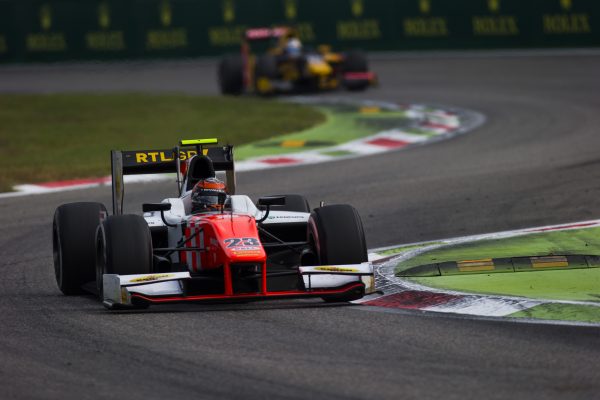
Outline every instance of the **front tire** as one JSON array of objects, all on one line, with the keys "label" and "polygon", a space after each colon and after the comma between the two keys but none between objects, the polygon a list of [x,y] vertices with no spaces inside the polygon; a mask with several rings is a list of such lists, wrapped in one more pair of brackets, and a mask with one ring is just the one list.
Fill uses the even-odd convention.
[{"label": "front tire", "polygon": [[[345,59],[342,66],[345,73],[360,72],[368,72],[368,62],[366,54],[360,51],[351,51],[345,54]],[[347,90],[354,91],[363,91],[369,86],[369,82],[366,80],[361,80],[359,81],[348,81],[344,83]]]},{"label": "front tire", "polygon": [[109,217],[99,226],[96,236],[96,283],[101,299],[103,296],[102,289],[103,274],[129,275],[134,274],[148,274],[152,272],[153,260],[153,251],[151,235],[149,228],[143,217],[136,215],[118,215]]},{"label": "front tire", "polygon": [[277,61],[276,57],[268,54],[259,56],[256,62],[254,78],[255,89],[258,94],[266,96],[274,93],[273,80],[277,79],[279,74],[278,72]]},{"label": "front tire", "polygon": [[60,205],[55,212],[53,222],[53,252],[55,275],[58,287],[66,295],[75,295],[84,293],[81,287],[85,283],[94,281],[95,275],[95,236],[102,214],[106,215],[106,209],[103,204],[92,202],[79,202]]},{"label": "front tire", "polygon": [[[351,205],[331,205],[315,209],[310,216],[308,227],[309,231],[309,237],[320,265],[330,265],[359,264],[368,260],[363,226],[358,212]],[[330,302],[345,302],[355,300],[364,296],[364,290],[344,294],[324,296],[323,300]]]}]

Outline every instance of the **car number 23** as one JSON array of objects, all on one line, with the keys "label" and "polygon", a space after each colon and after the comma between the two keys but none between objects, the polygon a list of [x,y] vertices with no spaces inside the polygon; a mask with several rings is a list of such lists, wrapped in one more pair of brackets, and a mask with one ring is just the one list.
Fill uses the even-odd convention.
[{"label": "car number 23", "polygon": [[258,247],[260,246],[260,242],[255,238],[229,238],[224,240],[224,242],[227,248],[233,249],[243,247]]}]

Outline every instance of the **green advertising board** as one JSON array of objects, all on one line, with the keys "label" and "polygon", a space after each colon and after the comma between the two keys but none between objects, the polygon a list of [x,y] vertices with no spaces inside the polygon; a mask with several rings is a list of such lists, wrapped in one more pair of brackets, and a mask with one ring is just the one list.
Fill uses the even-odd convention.
[{"label": "green advertising board", "polygon": [[360,48],[371,51],[393,51],[431,49],[466,49],[600,46],[600,0],[284,0],[0,0],[0,61],[37,61],[83,59],[116,59],[213,56],[238,50],[242,33],[249,27],[292,25],[297,29],[304,43],[310,46],[326,43],[339,50]]},{"label": "green advertising board", "polygon": [[0,1],[0,61],[13,59],[17,57],[16,51],[17,45],[16,41],[17,39],[17,30],[15,14],[15,4],[11,2]]},{"label": "green advertising board", "polygon": [[136,41],[132,34],[133,32],[128,29],[133,13],[132,7],[126,2],[103,0],[105,1],[91,2],[83,8],[78,18],[81,22],[79,34],[81,43],[81,51],[82,57],[89,58],[118,58],[130,56],[134,50],[133,43]]}]

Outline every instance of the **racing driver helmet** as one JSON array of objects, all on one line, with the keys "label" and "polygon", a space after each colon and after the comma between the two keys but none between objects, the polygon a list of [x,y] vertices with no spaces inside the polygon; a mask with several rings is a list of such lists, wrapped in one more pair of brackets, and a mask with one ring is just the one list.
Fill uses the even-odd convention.
[{"label": "racing driver helmet", "polygon": [[285,47],[286,54],[291,57],[298,57],[301,55],[302,49],[302,44],[300,40],[296,37],[290,37]]},{"label": "racing driver helmet", "polygon": [[191,200],[192,202],[192,213],[212,211],[221,211],[223,206],[219,202],[219,196],[226,196],[226,187],[223,181],[216,178],[209,178],[198,181],[192,190]]}]

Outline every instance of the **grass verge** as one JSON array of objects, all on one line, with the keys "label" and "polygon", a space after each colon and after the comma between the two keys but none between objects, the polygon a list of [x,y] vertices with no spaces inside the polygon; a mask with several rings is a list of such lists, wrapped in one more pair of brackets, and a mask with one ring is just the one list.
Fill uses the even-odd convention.
[{"label": "grass verge", "polygon": [[109,150],[114,149],[149,149],[173,146],[179,138],[218,137],[222,143],[244,144],[308,129],[325,121],[325,115],[312,108],[299,105],[251,98],[202,97],[183,95],[115,94],[54,94],[50,95],[0,95],[0,191],[9,191],[14,184],[109,175]]},{"label": "grass verge", "polygon": [[600,307],[589,305],[561,304],[555,304],[549,303],[540,305],[524,311],[522,311],[509,315],[509,317],[518,318],[541,319],[549,320],[572,321],[595,323],[600,322]]},{"label": "grass verge", "polygon": [[[588,269],[535,271],[527,272],[458,275],[411,278],[409,280],[431,287],[477,293],[519,296],[540,299],[600,301],[600,268]],[[558,231],[552,231],[500,239],[483,240],[444,247],[425,252],[411,259],[400,262],[395,269],[397,273],[415,266],[450,261],[553,255],[600,255],[600,227]]]},{"label": "grass verge", "polygon": [[486,294],[495,294],[526,297],[536,299],[583,301],[591,301],[600,302],[600,268],[591,268],[587,269],[538,271],[503,273],[460,275],[412,278],[408,279],[429,287]]},{"label": "grass verge", "polygon": [[277,138],[277,142],[290,141],[302,141],[319,140],[323,145],[309,148],[303,147],[280,147],[271,140],[258,141],[241,147],[236,151],[236,157],[241,160],[246,158],[264,156],[273,154],[276,147],[276,154],[288,154],[301,151],[322,149],[337,145],[371,135],[388,128],[397,128],[406,123],[407,119],[405,113],[401,111],[383,111],[373,115],[367,115],[360,113],[358,107],[355,111],[346,109],[341,111],[335,107],[316,105],[317,109],[327,117],[325,122],[303,131],[297,131]]},{"label": "grass verge", "polygon": [[440,248],[425,252],[415,257],[398,264],[395,271],[399,272],[415,266],[450,261],[475,260],[475,259],[555,255],[600,255],[600,228],[586,228],[561,231],[555,231],[538,233],[501,239],[493,239],[459,244]]}]

